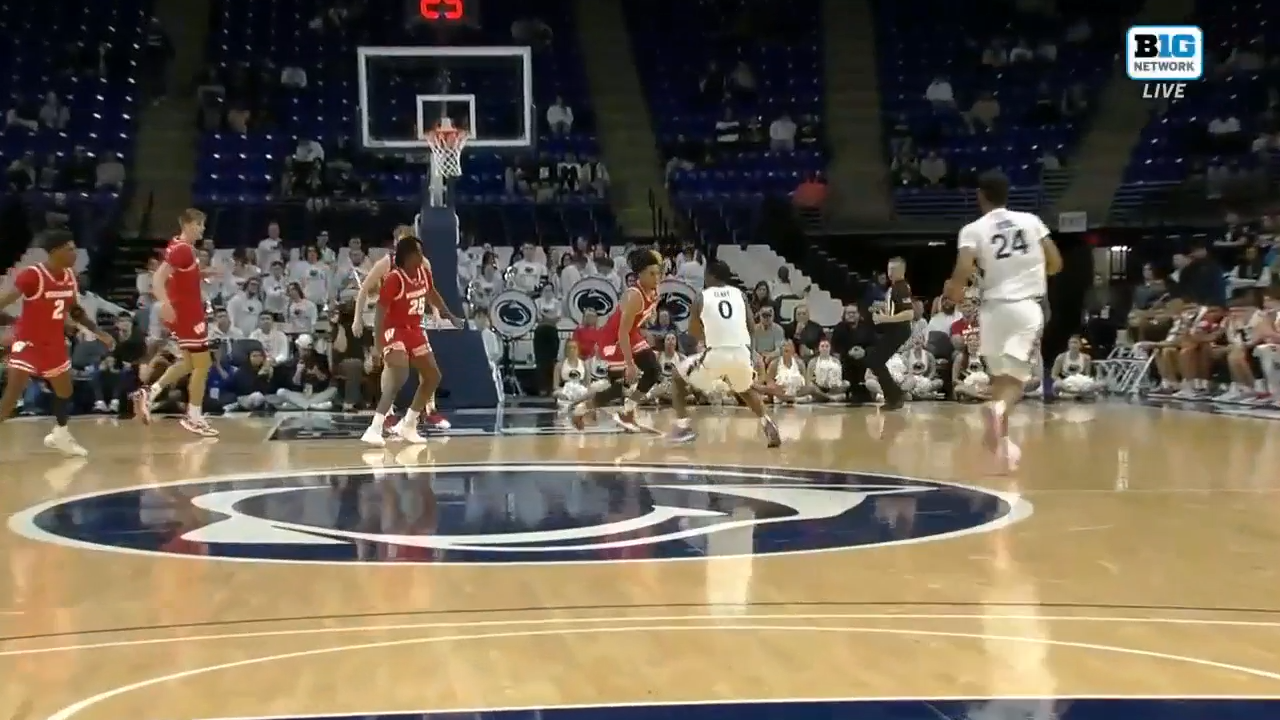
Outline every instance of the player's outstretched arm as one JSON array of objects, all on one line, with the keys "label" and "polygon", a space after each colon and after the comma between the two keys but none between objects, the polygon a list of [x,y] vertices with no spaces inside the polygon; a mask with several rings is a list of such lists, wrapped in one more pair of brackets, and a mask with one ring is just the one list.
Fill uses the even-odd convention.
[{"label": "player's outstretched arm", "polygon": [[355,301],[355,312],[351,330],[356,337],[360,336],[363,331],[363,319],[368,307],[369,300],[379,289],[383,280],[390,271],[392,262],[390,253],[379,259],[371,269],[369,273],[361,281]]},{"label": "player's outstretched arm", "polygon": [[109,350],[113,348],[115,343],[114,338],[99,327],[96,322],[77,301],[68,309],[68,315],[74,323],[94,334]]}]

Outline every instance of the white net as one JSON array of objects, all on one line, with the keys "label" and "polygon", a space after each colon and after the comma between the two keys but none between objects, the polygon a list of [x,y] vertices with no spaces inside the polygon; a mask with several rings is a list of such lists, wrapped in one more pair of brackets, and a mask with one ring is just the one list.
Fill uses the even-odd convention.
[{"label": "white net", "polygon": [[442,126],[427,133],[426,142],[431,152],[432,158],[432,174],[444,178],[453,178],[462,175],[461,154],[466,144],[467,136],[465,131]]}]

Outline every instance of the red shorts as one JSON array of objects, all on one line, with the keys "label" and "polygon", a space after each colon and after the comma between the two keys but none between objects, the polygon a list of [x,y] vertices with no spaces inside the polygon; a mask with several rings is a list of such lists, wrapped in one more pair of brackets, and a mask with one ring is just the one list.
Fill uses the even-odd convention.
[{"label": "red shorts", "polygon": [[40,344],[17,339],[13,343],[6,364],[12,369],[25,372],[34,377],[51,378],[68,372],[71,368],[68,349],[65,342]]},{"label": "red shorts", "polygon": [[382,335],[382,352],[384,356],[391,352],[403,352],[412,357],[417,357],[429,354],[432,350],[424,329],[420,327],[406,327],[402,328],[385,328]]},{"label": "red shorts", "polygon": [[170,334],[173,341],[180,349],[190,352],[199,352],[207,350],[209,345],[208,336],[207,320],[203,313],[199,315],[187,315],[179,313],[173,322],[164,322],[164,326]]},{"label": "red shorts", "polygon": [[[611,368],[621,368],[625,366],[625,362],[621,351],[616,342],[611,343],[602,343],[600,347],[600,352],[602,360]],[[636,354],[650,348],[649,344],[646,338],[633,336],[631,339],[631,346],[633,359]]]}]

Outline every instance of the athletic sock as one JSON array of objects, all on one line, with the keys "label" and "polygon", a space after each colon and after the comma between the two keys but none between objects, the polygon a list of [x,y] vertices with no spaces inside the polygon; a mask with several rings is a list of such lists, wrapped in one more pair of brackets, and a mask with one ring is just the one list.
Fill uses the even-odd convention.
[{"label": "athletic sock", "polygon": [[405,414],[400,423],[405,427],[412,428],[416,428],[420,414],[418,411],[410,409]]},{"label": "athletic sock", "polygon": [[626,414],[633,413],[637,408],[637,406],[633,399],[627,398],[623,404],[623,413]]},{"label": "athletic sock", "polygon": [[686,417],[684,418],[676,418],[676,426],[680,428],[689,428],[691,424],[691,419]]},{"label": "athletic sock", "polygon": [[370,427],[378,429],[380,431],[384,425],[387,417],[386,414],[375,412],[372,418],[372,421]]}]

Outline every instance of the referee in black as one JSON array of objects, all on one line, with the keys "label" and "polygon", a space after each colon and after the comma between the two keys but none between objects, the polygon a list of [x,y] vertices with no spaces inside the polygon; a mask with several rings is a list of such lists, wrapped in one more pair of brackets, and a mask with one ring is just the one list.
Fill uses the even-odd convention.
[{"label": "referee in black", "polygon": [[904,404],[904,392],[886,368],[887,361],[910,339],[914,310],[910,286],[905,279],[906,263],[901,257],[895,257],[889,261],[887,268],[889,286],[883,299],[872,307],[872,319],[878,331],[878,337],[875,344],[867,353],[864,361],[867,369],[875,375],[881,387],[884,398],[883,410],[890,411],[902,408]]}]

